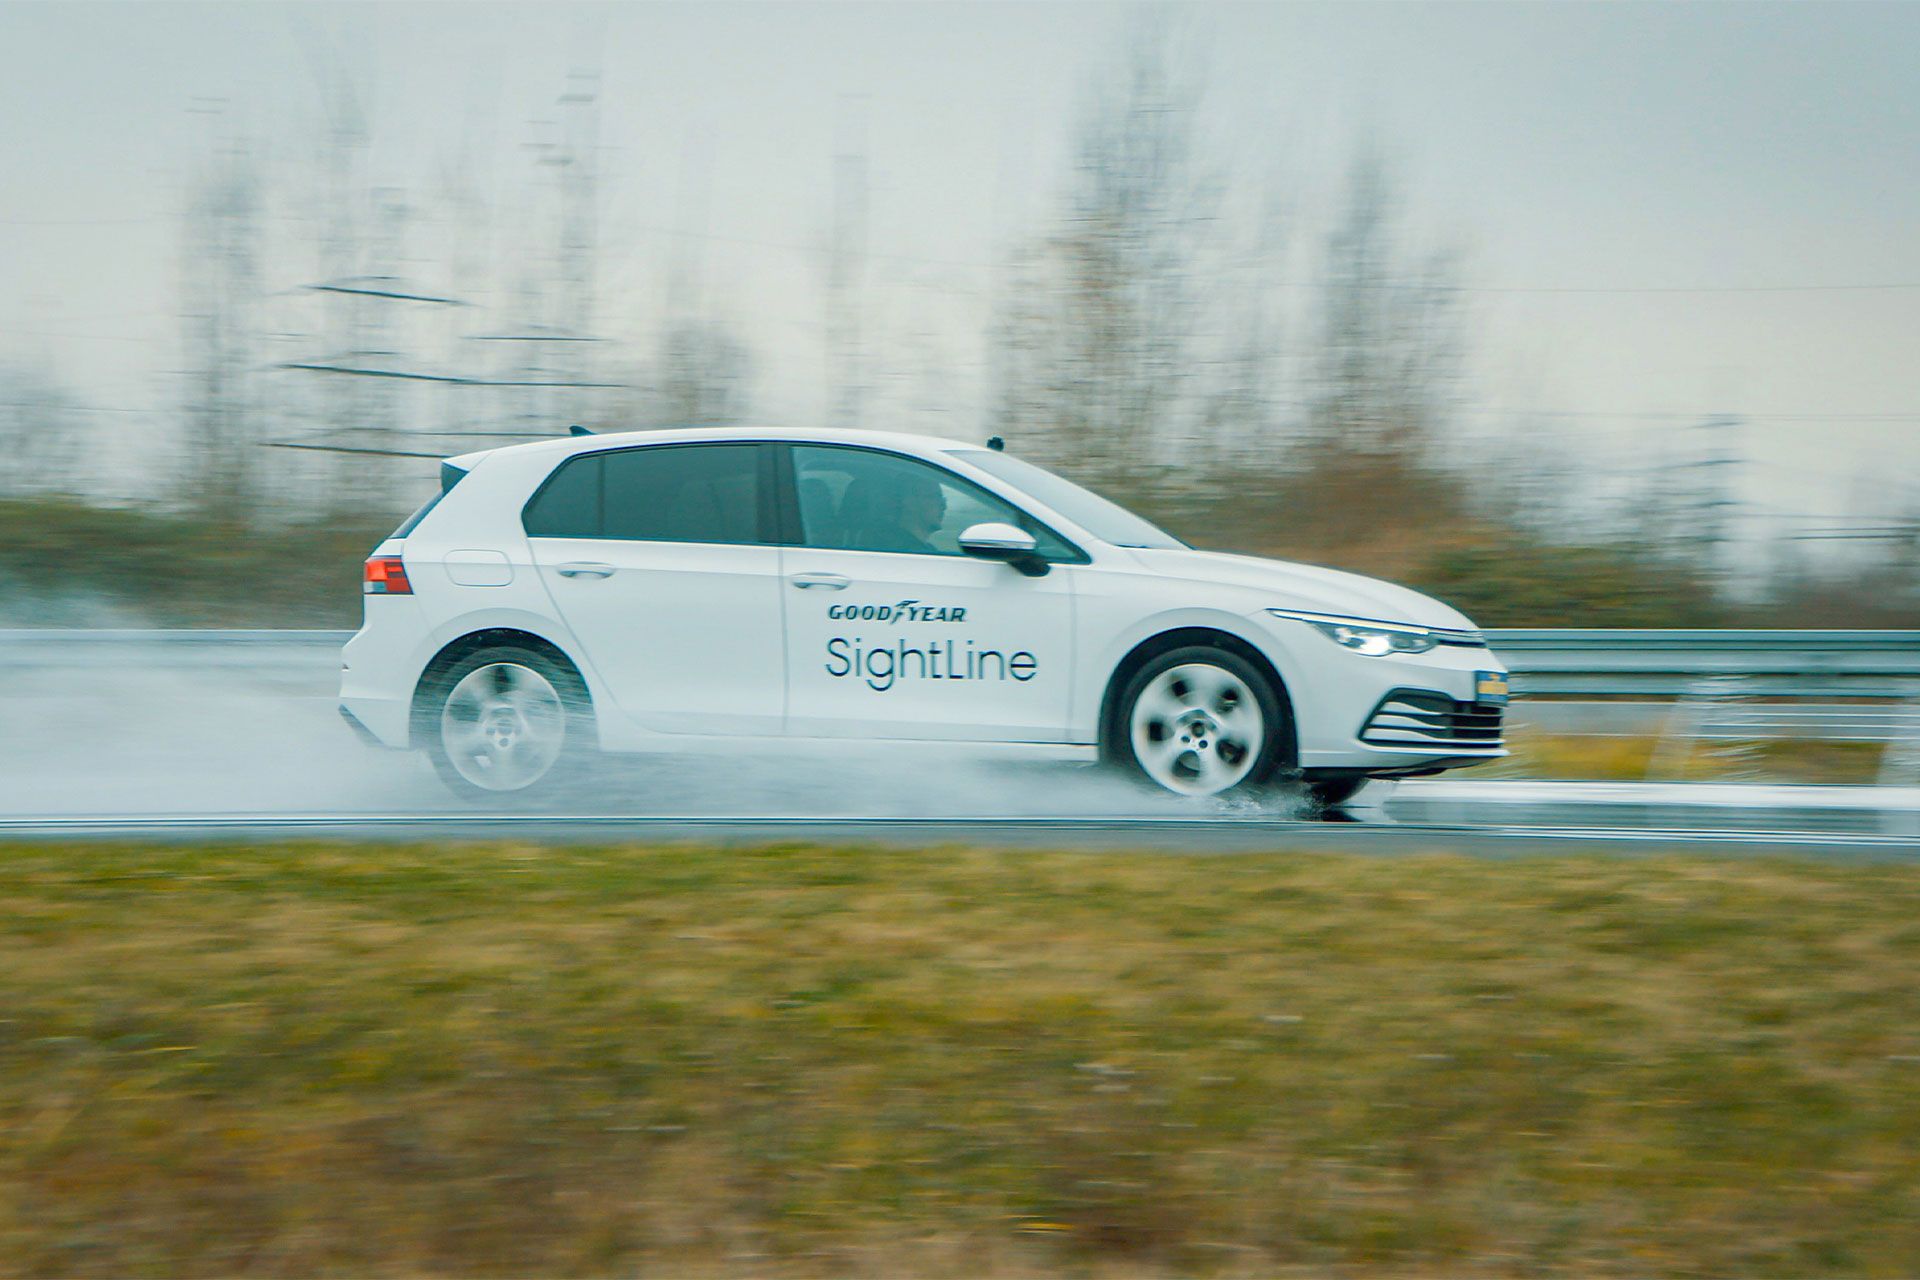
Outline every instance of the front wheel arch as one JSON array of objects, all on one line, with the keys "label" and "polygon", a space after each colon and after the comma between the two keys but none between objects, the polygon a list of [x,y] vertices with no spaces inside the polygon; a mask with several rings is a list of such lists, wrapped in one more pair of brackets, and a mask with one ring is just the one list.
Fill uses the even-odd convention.
[{"label": "front wheel arch", "polygon": [[1281,736],[1277,758],[1278,768],[1287,773],[1297,768],[1298,745],[1293,702],[1285,681],[1269,659],[1257,647],[1233,633],[1209,627],[1184,627],[1162,632],[1139,643],[1123,657],[1109,677],[1103,696],[1100,714],[1098,746],[1103,763],[1123,762],[1129,749],[1120,700],[1132,676],[1158,655],[1185,647],[1200,646],[1225,650],[1250,663],[1267,681],[1282,714],[1277,731]]}]

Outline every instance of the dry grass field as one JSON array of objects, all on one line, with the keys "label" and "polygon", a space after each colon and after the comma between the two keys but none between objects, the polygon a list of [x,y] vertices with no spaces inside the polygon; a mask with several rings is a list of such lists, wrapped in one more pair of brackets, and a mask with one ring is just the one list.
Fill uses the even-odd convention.
[{"label": "dry grass field", "polygon": [[1508,735],[1511,757],[1455,775],[1476,781],[1503,778],[1624,781],[1756,781],[1769,783],[1874,785],[1880,778],[1884,746],[1878,743],[1811,739],[1774,739],[1733,746],[1729,744],[1704,745],[1682,755],[1669,772],[1653,765],[1660,743],[1654,736],[1553,734],[1522,728]]},{"label": "dry grass field", "polygon": [[173,847],[101,844],[0,849],[0,1272],[10,1275],[1449,1275],[1914,1275],[1920,1259],[1920,867],[1672,858],[1445,859],[1270,854],[1222,857],[925,849],[275,845]]}]

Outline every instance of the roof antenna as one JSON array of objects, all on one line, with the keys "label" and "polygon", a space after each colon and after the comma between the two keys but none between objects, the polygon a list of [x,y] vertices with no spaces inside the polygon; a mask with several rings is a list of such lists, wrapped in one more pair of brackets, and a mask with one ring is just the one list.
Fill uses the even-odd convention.
[{"label": "roof antenna", "polygon": [[581,425],[576,424],[569,427],[568,435],[575,438],[597,434],[594,431]]},{"label": "roof antenna", "polygon": [[1005,442],[1002,436],[995,435],[988,438],[986,442],[986,448],[993,451],[1000,452],[1005,451]]}]

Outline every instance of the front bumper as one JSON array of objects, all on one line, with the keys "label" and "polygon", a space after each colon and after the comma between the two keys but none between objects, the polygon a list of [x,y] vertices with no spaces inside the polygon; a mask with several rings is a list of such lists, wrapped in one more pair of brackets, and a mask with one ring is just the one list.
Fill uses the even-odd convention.
[{"label": "front bumper", "polygon": [[1500,717],[1488,718],[1494,707],[1477,701],[1476,676],[1482,672],[1506,672],[1505,664],[1487,647],[1443,644],[1425,653],[1372,657],[1345,650],[1304,622],[1263,617],[1261,624],[1275,641],[1269,655],[1286,680],[1293,704],[1300,768],[1384,774],[1420,772],[1473,764],[1506,756]]},{"label": "front bumper", "polygon": [[1501,747],[1504,726],[1505,703],[1461,701],[1433,691],[1421,689],[1395,689],[1385,697],[1364,722],[1359,739],[1373,746],[1428,748],[1473,751]]}]

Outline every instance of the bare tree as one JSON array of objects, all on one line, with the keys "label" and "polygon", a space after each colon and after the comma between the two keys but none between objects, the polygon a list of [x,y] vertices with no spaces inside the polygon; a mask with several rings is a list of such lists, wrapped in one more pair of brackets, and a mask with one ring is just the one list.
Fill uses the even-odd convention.
[{"label": "bare tree", "polygon": [[68,487],[72,476],[68,469],[80,445],[75,435],[78,416],[68,393],[45,364],[13,363],[0,365],[0,455],[7,463],[0,471],[0,496],[13,497],[60,491]]},{"label": "bare tree", "polygon": [[1078,127],[1073,170],[1060,229],[1018,252],[1010,269],[990,341],[997,390],[994,429],[1020,438],[1023,447],[1097,487],[1135,492],[1205,427],[1208,405],[1222,406],[1208,380],[1217,369],[1219,280],[1210,277],[1218,244],[1219,184],[1201,161],[1195,130],[1199,93],[1192,79],[1175,74],[1162,32],[1154,28],[1136,37],[1119,76],[1095,89]]},{"label": "bare tree", "polygon": [[640,418],[633,425],[731,425],[747,416],[752,360],[747,346],[720,320],[683,318],[672,321],[662,334],[636,409]]},{"label": "bare tree", "polygon": [[1445,422],[1460,390],[1465,339],[1452,255],[1446,251],[1423,251],[1408,244],[1399,193],[1385,159],[1372,147],[1365,149],[1352,167],[1343,204],[1326,242],[1313,353],[1308,423],[1318,446],[1338,452],[1423,459]]}]

